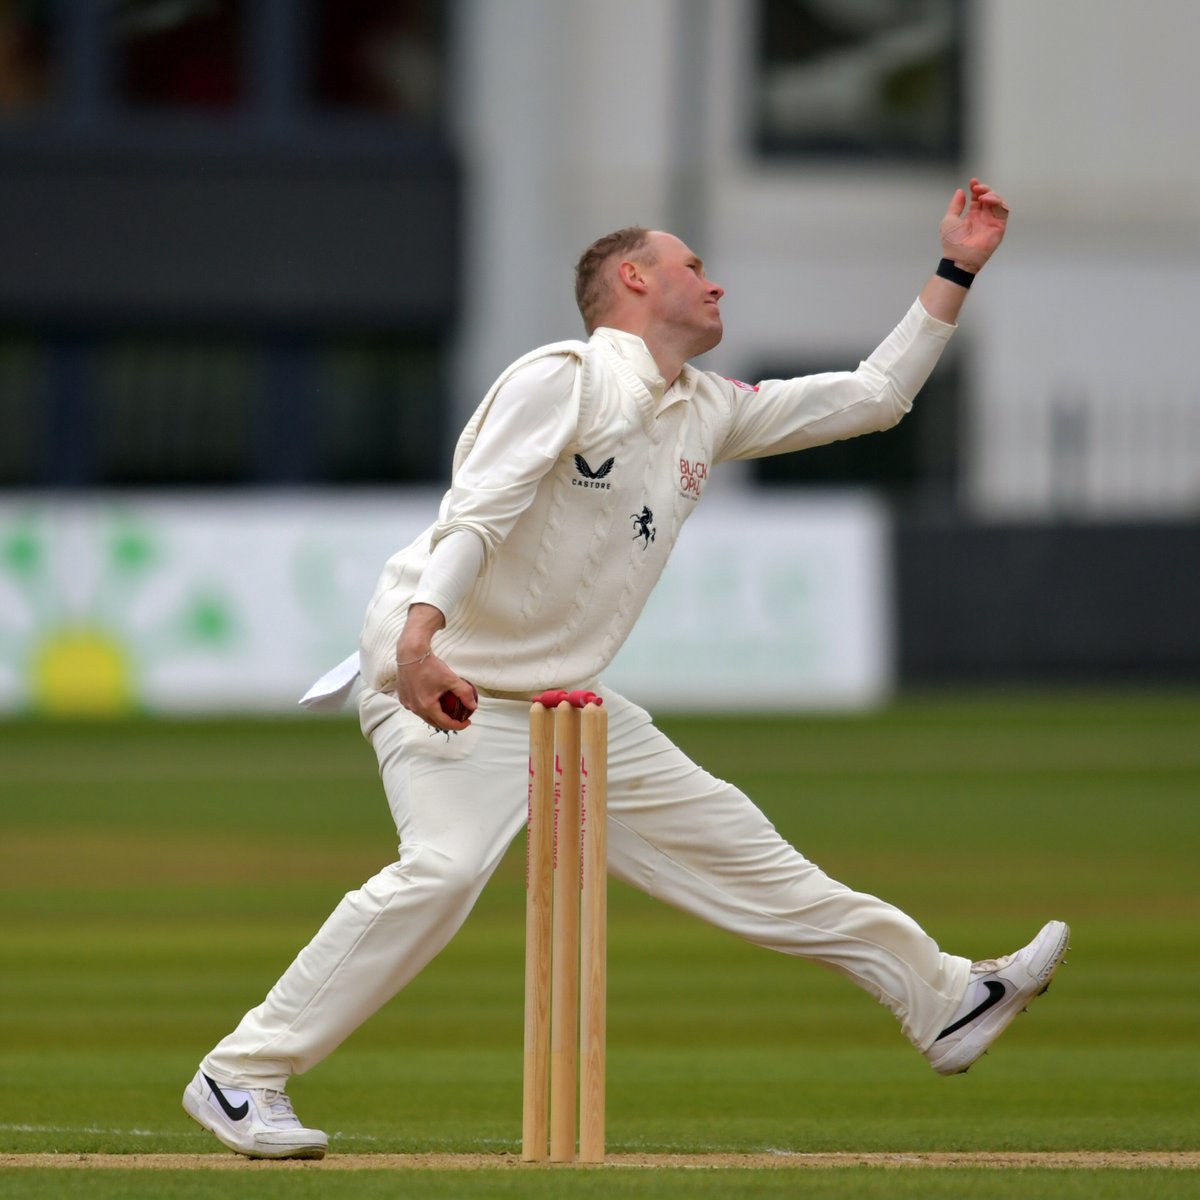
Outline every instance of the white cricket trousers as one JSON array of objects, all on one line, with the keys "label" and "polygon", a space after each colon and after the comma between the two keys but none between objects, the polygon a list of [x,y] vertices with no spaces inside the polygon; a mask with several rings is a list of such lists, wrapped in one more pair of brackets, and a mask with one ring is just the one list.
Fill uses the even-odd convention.
[{"label": "white cricket trousers", "polygon": [[[368,690],[359,701],[363,728],[374,747],[401,842],[398,858],[342,901],[268,994],[204,1060],[204,1069],[221,1084],[283,1089],[288,1078],[317,1064],[422,970],[456,934],[495,868],[527,820],[528,702],[482,697],[469,729],[447,739],[407,712],[390,696]],[[744,793],[697,767],[655,727],[646,712],[610,690],[600,689],[609,712],[609,869],[613,876],[757,945],[823,964],[845,975],[891,1010],[914,1045],[923,1051],[936,1038],[967,991],[970,960],[944,954],[911,918],[882,900],[837,884],[788,844]]]}]

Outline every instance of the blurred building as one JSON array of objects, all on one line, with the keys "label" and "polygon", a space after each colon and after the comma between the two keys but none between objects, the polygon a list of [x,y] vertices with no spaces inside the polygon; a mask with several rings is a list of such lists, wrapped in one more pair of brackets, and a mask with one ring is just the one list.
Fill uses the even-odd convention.
[{"label": "blurred building", "polygon": [[456,329],[462,244],[460,160],[445,123],[450,34],[445,5],[381,0],[4,0],[0,14],[0,222],[5,244],[0,282],[0,484],[77,487],[404,482],[437,474],[444,428],[446,348]]},{"label": "blurred building", "polygon": [[538,342],[579,335],[570,270],[593,236],[630,222],[670,228],[695,245],[728,293],[726,340],[708,364],[742,379],[853,366],[890,328],[936,262],[936,224],[954,187],[979,173],[1012,199],[1013,233],[970,301],[963,329],[913,415],[889,436],[759,463],[729,476],[743,488],[868,486],[886,497],[894,515],[902,677],[1197,677],[1200,651],[1191,629],[1200,493],[1200,412],[1189,327],[1200,309],[1200,167],[1192,126],[1200,85],[1190,57],[1200,36],[1200,8],[1188,0],[1096,5],[1085,0],[385,0],[0,0],[0,489],[407,485],[441,480],[460,421],[504,363]]}]

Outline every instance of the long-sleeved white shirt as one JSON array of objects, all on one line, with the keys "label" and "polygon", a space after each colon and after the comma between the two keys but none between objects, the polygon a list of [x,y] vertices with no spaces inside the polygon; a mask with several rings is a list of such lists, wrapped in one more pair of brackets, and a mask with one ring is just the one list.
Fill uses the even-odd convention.
[{"label": "long-sleeved white shirt", "polygon": [[460,438],[451,484],[433,526],[387,563],[367,612],[360,647],[364,678],[379,691],[394,687],[395,647],[411,602],[431,602],[447,616],[447,627],[434,637],[434,649],[455,671],[484,689],[516,693],[591,683],[616,655],[640,613],[688,516],[703,493],[710,472],[719,462],[798,450],[891,427],[907,412],[955,327],[932,318],[917,301],[889,337],[856,370],[745,385],[687,365],[669,388],[641,338],[615,329],[599,328],[588,343],[561,343],[538,349],[509,368],[489,393]]}]

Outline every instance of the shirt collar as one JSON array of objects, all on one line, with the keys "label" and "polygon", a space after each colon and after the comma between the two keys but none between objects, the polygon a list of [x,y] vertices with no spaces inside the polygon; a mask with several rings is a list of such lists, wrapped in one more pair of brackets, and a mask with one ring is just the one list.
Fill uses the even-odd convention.
[{"label": "shirt collar", "polygon": [[699,373],[689,364],[685,364],[673,385],[669,389],[656,363],[641,336],[611,327],[597,327],[592,337],[601,337],[624,360],[642,382],[653,399],[657,414],[676,402],[689,400],[695,392]]}]

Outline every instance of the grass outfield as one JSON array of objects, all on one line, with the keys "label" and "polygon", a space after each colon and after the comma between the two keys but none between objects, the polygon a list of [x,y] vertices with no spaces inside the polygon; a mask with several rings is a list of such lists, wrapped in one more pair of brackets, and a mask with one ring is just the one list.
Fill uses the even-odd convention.
[{"label": "grass outfield", "polygon": [[[941,1080],[906,1043],[885,1011],[833,974],[746,946],[614,883],[610,895],[609,1151],[614,1155],[667,1154],[1200,1151],[1200,884],[1200,697],[1152,695],[912,698],[871,717],[663,720],[664,727],[709,768],[743,785],[796,844],[838,879],[896,901],[952,951],[982,958],[1017,948],[1050,916],[1072,922],[1074,951],[1048,994],[968,1076]],[[225,1171],[91,1169],[81,1155],[227,1154],[183,1115],[178,1097],[201,1054],[263,994],[343,893],[389,860],[395,843],[370,753],[350,721],[289,720],[0,725],[0,1156],[52,1152],[73,1157],[79,1168],[0,1167],[4,1197],[227,1196],[776,1196],[1197,1196],[1196,1170],[904,1169],[792,1166],[761,1169],[616,1168],[548,1170],[519,1167],[524,853],[511,852],[459,937],[408,990],[289,1091],[305,1121],[330,1131],[332,1155],[423,1153],[495,1156],[496,1170],[348,1171],[242,1162]]]}]

